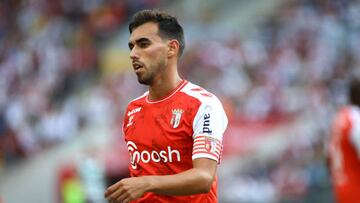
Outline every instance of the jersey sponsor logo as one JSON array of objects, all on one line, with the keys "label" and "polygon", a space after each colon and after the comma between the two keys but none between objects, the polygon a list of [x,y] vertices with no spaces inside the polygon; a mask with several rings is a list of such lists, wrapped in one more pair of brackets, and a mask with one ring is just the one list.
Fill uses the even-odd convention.
[{"label": "jersey sponsor logo", "polygon": [[129,118],[128,122],[126,126],[127,127],[131,126],[133,123],[134,114],[133,116],[132,114]]},{"label": "jersey sponsor logo", "polygon": [[171,124],[173,128],[177,128],[179,126],[182,114],[185,111],[181,109],[173,109],[172,111],[172,115],[170,123],[170,126]]},{"label": "jersey sponsor logo", "polygon": [[174,150],[170,147],[172,146],[167,146],[167,150],[163,150],[157,151],[154,150],[150,151],[145,150],[141,151],[138,150],[138,148],[134,142],[128,140],[127,145],[130,156],[130,161],[132,169],[137,169],[137,167],[138,163],[142,162],[143,163],[148,163],[151,161],[156,163],[161,162],[165,163],[169,162],[171,163],[176,161],[179,162],[181,161],[180,153],[178,150]]},{"label": "jersey sponsor logo", "polygon": [[210,115],[211,108],[212,107],[208,106],[205,108],[205,112],[206,112],[203,117],[204,121],[203,122],[203,133],[212,134],[212,130],[210,128],[210,123],[211,113]]},{"label": "jersey sponsor logo", "polygon": [[129,111],[127,115],[130,116],[138,112],[140,112],[140,111],[142,107],[139,107],[134,109],[130,111]]},{"label": "jersey sponsor logo", "polygon": [[129,116],[128,122],[126,126],[127,127],[131,126],[133,124],[133,120],[135,115],[134,114],[138,112],[140,112],[140,111],[142,107],[137,107],[139,108],[136,108],[132,110],[127,113],[127,116]]}]

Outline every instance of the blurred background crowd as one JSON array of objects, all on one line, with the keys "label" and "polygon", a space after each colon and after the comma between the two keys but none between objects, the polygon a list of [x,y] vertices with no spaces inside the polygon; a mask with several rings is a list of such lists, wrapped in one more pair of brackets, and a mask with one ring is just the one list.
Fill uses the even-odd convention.
[{"label": "blurred background crowd", "polygon": [[[353,0],[290,0],[252,1],[230,1],[226,3],[211,1],[181,1],[141,0],[137,1],[123,0],[79,0],[75,1],[59,0],[48,1],[44,0],[10,1],[0,1],[0,167],[3,175],[24,161],[29,160],[58,146],[70,143],[86,129],[96,126],[106,126],[111,132],[109,148],[122,148],[121,154],[127,153],[121,137],[122,116],[128,102],[142,93],[146,88],[138,84],[129,62],[127,44],[128,37],[127,22],[133,13],[144,8],[162,8],[175,14],[184,27],[187,46],[179,67],[182,77],[204,87],[217,95],[223,103],[230,121],[228,129],[224,136],[224,154],[219,173],[220,181],[219,202],[331,202],[333,198],[326,163],[326,150],[332,116],[339,106],[346,104],[347,83],[349,76],[360,73],[360,2]],[[69,187],[74,191],[82,185],[81,174],[94,172],[95,162],[86,162],[87,169],[76,167],[58,176],[66,177],[74,173],[80,174],[79,187],[73,184]],[[83,202],[92,195],[66,197],[61,182],[52,186],[53,191],[59,189],[58,199],[64,203],[68,197]],[[113,157],[118,168],[118,177],[126,173],[127,154]],[[100,160],[102,179],[100,188],[109,183],[106,179],[109,168],[106,161]],[[256,18],[250,19],[244,16],[250,4],[259,4],[254,9]],[[90,202],[102,202],[101,198],[97,197]],[[0,197],[11,198],[0,192]],[[24,181],[37,182],[30,178]],[[115,153],[116,149],[108,151]]]}]

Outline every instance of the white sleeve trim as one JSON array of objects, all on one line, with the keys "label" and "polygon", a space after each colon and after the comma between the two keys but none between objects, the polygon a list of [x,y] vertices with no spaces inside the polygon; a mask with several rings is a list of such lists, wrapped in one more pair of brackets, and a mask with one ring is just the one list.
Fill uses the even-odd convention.
[{"label": "white sleeve trim", "polygon": [[196,154],[192,156],[192,160],[194,160],[200,158],[208,158],[217,162],[218,164],[220,160],[218,157],[217,157],[213,155],[209,154]]}]

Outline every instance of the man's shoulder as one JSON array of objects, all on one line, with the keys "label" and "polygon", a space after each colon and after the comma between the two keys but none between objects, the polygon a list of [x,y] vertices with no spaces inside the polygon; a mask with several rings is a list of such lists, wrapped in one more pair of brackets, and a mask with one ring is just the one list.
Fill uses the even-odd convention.
[{"label": "man's shoulder", "polygon": [[191,97],[198,100],[202,103],[220,102],[216,95],[212,93],[206,89],[196,84],[189,82],[181,89],[180,93],[181,92],[184,93],[186,96]]},{"label": "man's shoulder", "polygon": [[125,113],[128,117],[136,113],[141,111],[144,101],[148,93],[149,92],[145,92],[145,93],[138,97],[134,99],[129,102],[125,111]]},{"label": "man's shoulder", "polygon": [[360,114],[360,108],[357,106],[351,105],[348,105],[341,107],[336,114],[335,119],[339,120],[352,120],[353,117],[358,117]]},{"label": "man's shoulder", "polygon": [[129,106],[134,106],[134,105],[136,106],[141,104],[145,101],[146,97],[149,93],[147,90],[146,92],[142,94],[143,95],[137,97],[129,102],[128,105]]},{"label": "man's shoulder", "polygon": [[339,130],[343,129],[343,130],[352,128],[353,127],[359,123],[360,119],[360,109],[356,106],[351,105],[347,105],[340,108],[339,109],[336,113],[332,123],[334,129],[338,131]]}]

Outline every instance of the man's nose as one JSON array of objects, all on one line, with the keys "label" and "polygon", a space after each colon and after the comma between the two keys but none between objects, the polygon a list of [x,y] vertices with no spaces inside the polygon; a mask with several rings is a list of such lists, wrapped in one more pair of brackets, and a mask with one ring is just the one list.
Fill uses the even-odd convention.
[{"label": "man's nose", "polygon": [[132,49],[131,49],[130,53],[130,57],[132,60],[140,58],[139,57],[135,47]]}]

